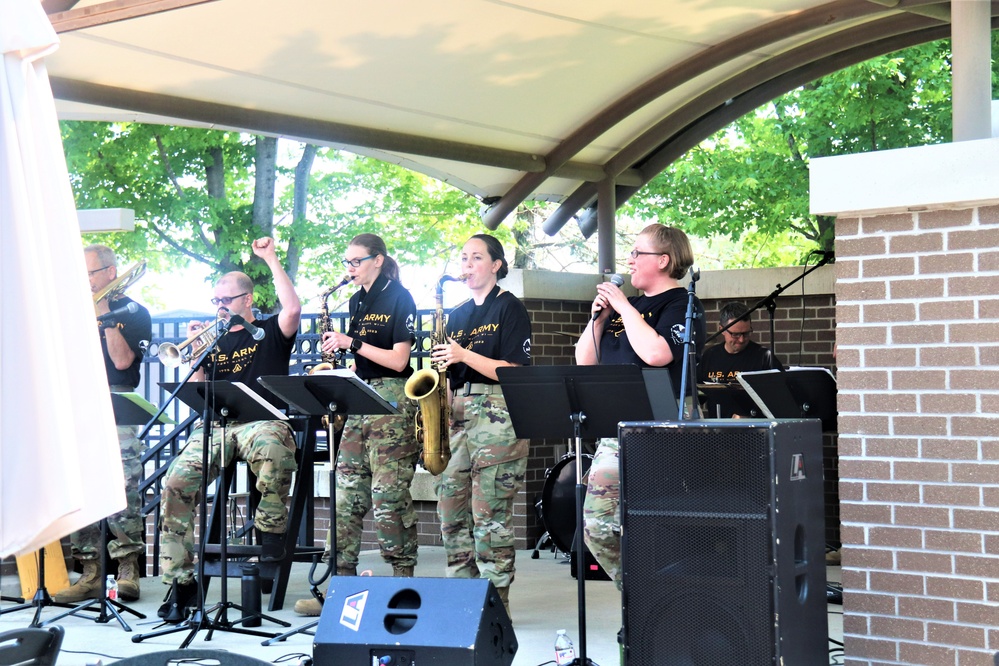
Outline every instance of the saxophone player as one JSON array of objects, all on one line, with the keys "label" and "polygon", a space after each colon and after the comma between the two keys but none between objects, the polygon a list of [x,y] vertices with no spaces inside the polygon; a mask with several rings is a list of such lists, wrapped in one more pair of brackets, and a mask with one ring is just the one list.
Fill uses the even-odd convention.
[{"label": "saxophone player", "polygon": [[[388,402],[398,404],[400,415],[348,416],[343,429],[335,471],[336,496],[335,519],[330,529],[336,529],[336,553],[331,553],[331,534],[327,534],[325,558],[335,557],[337,575],[356,575],[362,530],[362,520],[369,509],[373,509],[376,534],[383,559],[393,566],[393,576],[412,577],[417,563],[417,516],[410,492],[420,451],[415,434],[415,403],[406,398],[404,391],[406,380],[413,372],[409,358],[415,339],[416,306],[412,295],[400,284],[398,263],[387,254],[386,244],[378,235],[365,233],[353,238],[347,248],[343,262],[354,285],[360,287],[349,300],[350,323],[347,333],[328,331],[322,335],[323,356],[347,349],[353,356],[355,373]],[[320,615],[322,600],[310,598],[296,601],[295,611],[304,615]]]},{"label": "saxophone player", "polygon": [[452,396],[450,444],[451,458],[437,483],[442,536],[447,558],[446,576],[460,578],[486,577],[495,585],[509,615],[509,589],[515,574],[514,500],[524,483],[529,441],[516,438],[497,376],[497,367],[530,364],[531,326],[526,308],[513,294],[500,288],[496,282],[509,272],[501,243],[489,234],[477,234],[467,241],[461,252],[461,265],[472,298],[453,310],[447,322],[448,343],[433,346],[431,360],[446,367]]}]

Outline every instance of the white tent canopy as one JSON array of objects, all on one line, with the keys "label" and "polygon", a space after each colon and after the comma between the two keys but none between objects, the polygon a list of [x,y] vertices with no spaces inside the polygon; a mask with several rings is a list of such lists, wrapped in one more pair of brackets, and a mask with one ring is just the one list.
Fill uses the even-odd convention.
[{"label": "white tent canopy", "polygon": [[[527,197],[564,203],[545,228],[553,234],[584,207],[592,207],[600,184],[620,203],[698,141],[771,98],[826,73],[898,48],[950,36],[950,2],[929,0],[759,0],[732,2],[693,0],[378,0],[364,4],[339,0],[114,0],[45,0],[64,45],[49,63],[63,118],[156,118],[174,124],[193,123],[303,139],[371,155],[428,173],[480,197],[488,206],[483,221],[494,229]],[[594,232],[594,219],[583,219],[584,234]]]}]

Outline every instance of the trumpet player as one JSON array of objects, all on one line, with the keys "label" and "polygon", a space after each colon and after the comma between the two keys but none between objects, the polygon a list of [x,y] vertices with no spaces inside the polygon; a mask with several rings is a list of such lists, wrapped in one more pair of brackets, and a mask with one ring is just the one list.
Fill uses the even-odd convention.
[{"label": "trumpet player", "polygon": [[438,482],[438,511],[447,561],[446,576],[461,578],[487,577],[496,587],[509,615],[509,589],[515,574],[514,499],[524,483],[529,441],[516,438],[497,376],[497,367],[530,365],[531,326],[526,307],[512,294],[496,284],[509,272],[501,243],[489,234],[477,234],[467,241],[461,252],[461,265],[472,298],[452,311],[447,323],[448,343],[433,346],[432,362],[445,366],[452,394],[450,443],[451,457]]},{"label": "trumpet player", "polygon": [[[90,245],[83,250],[91,288],[96,298],[103,292],[107,294],[95,303],[96,312],[101,323],[100,340],[109,387],[112,392],[131,392],[139,385],[142,352],[139,344],[152,338],[151,318],[148,310],[114,288],[114,283],[122,284],[128,276],[118,277],[115,253],[105,245]],[[140,597],[138,555],[144,548],[143,537],[144,527],[139,490],[142,472],[141,457],[144,445],[136,438],[136,426],[118,426],[117,430],[125,481],[126,509],[108,518],[110,530],[114,537],[107,546],[110,557],[117,561],[117,577],[119,594],[123,600],[134,601]],[[73,534],[71,540],[73,557],[82,563],[83,574],[73,585],[55,595],[54,600],[60,603],[74,603],[99,596],[103,590],[102,572],[100,555],[103,548],[99,523],[94,523]],[[134,311],[126,310],[133,303]]]},{"label": "trumpet player", "polygon": [[[398,263],[387,254],[385,242],[377,235],[366,233],[354,237],[347,247],[343,261],[350,283],[358,288],[349,301],[350,324],[347,332],[324,331],[322,338],[323,357],[346,350],[352,354],[355,373],[388,402],[397,404],[400,415],[349,415],[344,426],[335,467],[335,518],[330,528],[336,530],[335,553],[331,553],[331,533],[327,535],[325,559],[333,557],[338,575],[356,575],[361,542],[363,517],[373,508],[376,535],[382,558],[393,567],[393,576],[412,577],[417,563],[417,517],[410,491],[420,450],[415,435],[415,404],[405,396],[405,380],[413,373],[410,356],[415,337],[416,306],[411,293],[400,284]],[[304,615],[320,615],[323,601],[315,597],[296,601],[295,611]]]},{"label": "trumpet player", "polygon": [[[283,403],[260,385],[257,379],[262,376],[287,374],[291,355],[300,325],[301,305],[292,283],[277,257],[273,238],[259,238],[252,243],[252,252],[269,267],[281,309],[278,315],[257,322],[253,316],[254,284],[244,272],[231,272],[222,276],[215,285],[212,304],[228,310],[233,322],[215,349],[192,377],[193,381],[226,380],[242,382],[276,406],[283,407]],[[287,517],[287,501],[293,472],[297,469],[292,428],[285,422],[276,419],[247,422],[228,422],[223,443],[221,430],[213,429],[209,452],[208,481],[218,476],[223,448],[225,461],[244,459],[256,478],[256,488],[262,494],[254,518],[262,549],[260,561],[271,562],[283,560]],[[163,481],[160,527],[162,581],[171,587],[157,614],[167,622],[183,622],[187,608],[196,605],[198,588],[194,564],[194,511],[201,489],[204,439],[203,425],[199,424],[191,432],[184,448],[172,461]],[[237,315],[263,333],[262,338],[236,323]]]}]

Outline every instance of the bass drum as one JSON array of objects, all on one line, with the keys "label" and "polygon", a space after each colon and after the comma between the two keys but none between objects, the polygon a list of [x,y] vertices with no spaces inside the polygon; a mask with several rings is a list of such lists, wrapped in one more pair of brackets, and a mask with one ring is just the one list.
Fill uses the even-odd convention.
[{"label": "bass drum", "polygon": [[[575,491],[576,481],[576,457],[573,452],[565,456],[546,472],[546,478],[542,493],[541,510],[542,521],[553,543],[562,552],[571,553],[577,524]],[[585,486],[589,468],[594,457],[590,454],[582,454],[582,463],[584,470],[582,482]]]}]

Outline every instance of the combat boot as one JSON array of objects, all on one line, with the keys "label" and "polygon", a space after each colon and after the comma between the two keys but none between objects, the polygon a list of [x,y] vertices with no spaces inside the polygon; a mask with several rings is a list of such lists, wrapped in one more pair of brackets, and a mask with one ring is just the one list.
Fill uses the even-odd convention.
[{"label": "combat boot", "polygon": [[357,576],[357,570],[356,566],[337,566],[337,576]]},{"label": "combat boot", "polygon": [[184,621],[187,615],[188,609],[198,605],[198,585],[196,579],[188,583],[178,583],[175,579],[170,586],[163,603],[157,611],[157,615],[167,623],[176,624]]},{"label": "combat boot", "polygon": [[131,553],[118,561],[118,574],[117,578],[118,588],[118,596],[124,601],[135,601],[139,599],[140,595],[138,555],[135,553]]},{"label": "combat boot", "polygon": [[261,563],[275,562],[279,562],[283,560],[286,554],[285,547],[285,533],[276,533],[264,532],[258,529],[257,531],[261,548],[261,553],[259,559]]},{"label": "combat boot", "polygon": [[315,597],[309,597],[311,598],[297,600],[294,606],[294,611],[300,615],[309,616],[317,616],[321,615],[323,605],[321,600]]},{"label": "combat boot", "polygon": [[509,598],[509,587],[497,587],[496,590],[501,600],[509,618],[510,618],[512,622],[512,615],[510,611]]},{"label": "combat boot", "polygon": [[393,565],[393,577],[414,577],[414,566],[409,566]]},{"label": "combat boot", "polygon": [[61,591],[52,597],[53,601],[60,603],[77,603],[89,599],[98,599],[103,591],[103,583],[98,560],[82,560],[83,574],[73,585],[66,589]]}]

